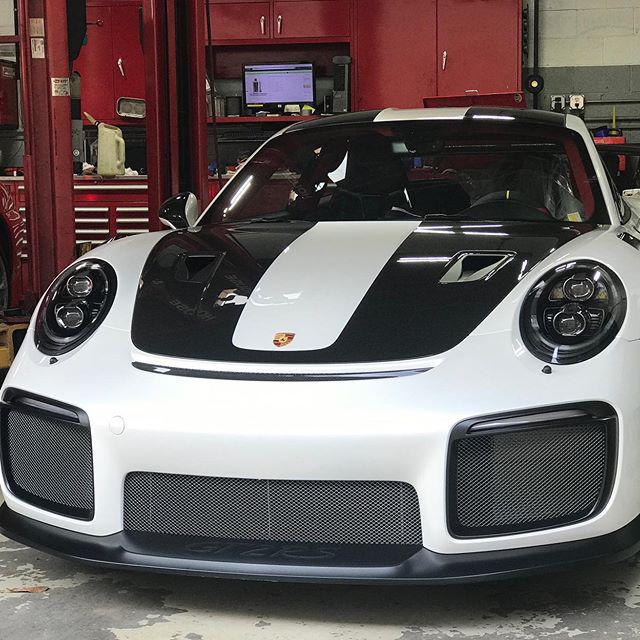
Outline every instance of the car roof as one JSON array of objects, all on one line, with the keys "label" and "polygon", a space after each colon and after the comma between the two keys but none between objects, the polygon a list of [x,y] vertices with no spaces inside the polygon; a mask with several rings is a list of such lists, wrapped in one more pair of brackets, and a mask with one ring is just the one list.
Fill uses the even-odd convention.
[{"label": "car roof", "polygon": [[381,122],[420,121],[429,120],[460,120],[475,119],[480,120],[513,121],[535,124],[539,124],[566,127],[566,118],[564,114],[538,110],[492,107],[476,107],[396,109],[392,108],[349,113],[314,119],[304,122],[297,123],[287,129],[287,133],[330,126]]}]

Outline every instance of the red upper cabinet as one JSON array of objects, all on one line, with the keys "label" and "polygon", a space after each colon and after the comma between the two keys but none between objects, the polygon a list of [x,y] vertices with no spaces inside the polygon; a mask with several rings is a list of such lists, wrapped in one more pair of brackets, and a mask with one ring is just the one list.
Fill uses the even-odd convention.
[{"label": "red upper cabinet", "polygon": [[140,124],[140,120],[119,117],[116,112],[116,102],[121,97],[145,99],[145,68],[141,37],[140,11],[141,3],[122,0],[102,5],[94,3],[87,5],[87,32],[86,41],[73,68],[81,74],[81,95],[82,111],[88,113],[98,120],[118,124]]},{"label": "red upper cabinet", "polygon": [[356,48],[354,57],[356,109],[390,107],[421,107],[425,97],[519,92],[521,88],[521,0],[356,0]]},{"label": "red upper cabinet", "polygon": [[112,8],[112,16],[113,24],[117,26],[116,36],[113,40],[113,57],[115,64],[113,70],[115,77],[115,101],[122,97],[145,99],[145,72],[144,57],[142,45],[141,12],[142,5],[115,4]]},{"label": "red upper cabinet", "polygon": [[279,0],[263,1],[209,0],[209,7],[212,23],[212,36],[214,44],[226,44],[260,42],[274,44],[285,39],[289,41],[348,40],[351,32],[351,0]]},{"label": "red upper cabinet", "polygon": [[87,6],[87,29],[86,42],[74,64],[74,69],[81,74],[82,111],[87,112],[99,121],[112,121],[115,116],[112,34],[112,10],[110,5],[103,6]]},{"label": "red upper cabinet", "polygon": [[484,94],[521,91],[521,4],[520,0],[438,0],[438,96],[453,96],[469,94]]},{"label": "red upper cabinet", "polygon": [[361,110],[388,107],[421,107],[423,96],[435,94],[436,88],[436,0],[358,0],[356,10],[356,38],[357,46],[354,59],[356,82],[356,93],[355,108]]},{"label": "red upper cabinet", "polygon": [[346,0],[275,0],[274,5],[274,38],[347,38],[350,34],[350,2]]},{"label": "red upper cabinet", "polygon": [[271,6],[269,2],[226,2],[209,4],[209,9],[211,20],[212,35],[214,42],[221,40],[227,41],[240,40],[254,40],[267,39],[271,37]]}]

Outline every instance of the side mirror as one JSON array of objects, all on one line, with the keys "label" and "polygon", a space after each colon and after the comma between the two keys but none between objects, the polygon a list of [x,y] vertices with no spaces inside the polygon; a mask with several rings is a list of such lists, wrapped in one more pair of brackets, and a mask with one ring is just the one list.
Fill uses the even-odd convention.
[{"label": "side mirror", "polygon": [[196,196],[190,192],[182,192],[164,201],[160,207],[159,212],[159,220],[166,226],[172,229],[181,229],[195,226],[200,214]]}]

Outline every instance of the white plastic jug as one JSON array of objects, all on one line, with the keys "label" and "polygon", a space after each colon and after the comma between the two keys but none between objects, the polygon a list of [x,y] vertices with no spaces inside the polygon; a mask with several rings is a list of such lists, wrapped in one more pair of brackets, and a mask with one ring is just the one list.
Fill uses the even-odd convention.
[{"label": "white plastic jug", "polygon": [[98,123],[98,152],[97,173],[102,176],[107,178],[125,174],[125,143],[121,130],[117,127],[103,123]]}]

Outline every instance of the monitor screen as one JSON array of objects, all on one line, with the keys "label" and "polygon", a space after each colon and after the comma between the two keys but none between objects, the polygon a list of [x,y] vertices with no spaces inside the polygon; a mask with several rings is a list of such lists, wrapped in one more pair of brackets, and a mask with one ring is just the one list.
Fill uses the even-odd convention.
[{"label": "monitor screen", "polygon": [[244,96],[246,105],[280,104],[291,103],[314,103],[314,75],[312,63],[290,63],[288,64],[253,64],[244,66]]}]

